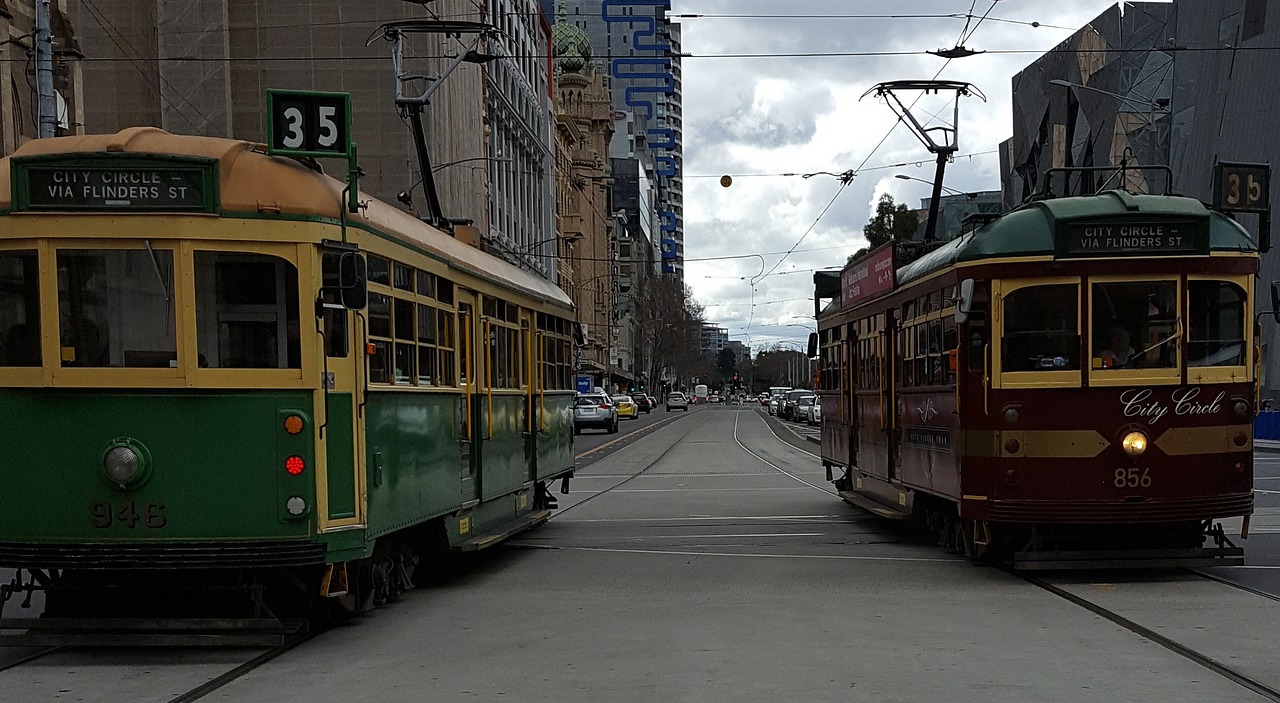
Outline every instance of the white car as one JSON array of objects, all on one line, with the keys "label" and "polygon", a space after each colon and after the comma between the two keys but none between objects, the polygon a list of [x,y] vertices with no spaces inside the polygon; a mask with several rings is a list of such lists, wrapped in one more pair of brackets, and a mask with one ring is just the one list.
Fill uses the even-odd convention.
[{"label": "white car", "polygon": [[669,412],[674,409],[678,409],[687,412],[689,408],[689,402],[687,397],[681,392],[671,392],[666,399],[666,406],[665,410]]},{"label": "white car", "polygon": [[805,419],[807,424],[812,425],[821,425],[821,404],[815,400],[815,402],[807,408],[807,415]]}]

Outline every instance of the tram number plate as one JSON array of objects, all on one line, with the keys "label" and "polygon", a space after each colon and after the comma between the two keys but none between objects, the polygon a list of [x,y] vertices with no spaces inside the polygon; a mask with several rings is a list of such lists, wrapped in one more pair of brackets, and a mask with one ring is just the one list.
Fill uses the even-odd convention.
[{"label": "tram number plate", "polygon": [[164,528],[168,520],[164,514],[165,504],[157,502],[149,502],[138,506],[132,500],[117,504],[103,501],[92,503],[91,510],[94,528],[106,529],[115,524],[122,524],[131,529],[141,525],[153,529]]},{"label": "tram number plate", "polygon": [[1115,470],[1113,483],[1116,488],[1149,488],[1152,484],[1152,478],[1149,474],[1149,469],[1143,468],[1130,467],[1128,468],[1118,468]]}]

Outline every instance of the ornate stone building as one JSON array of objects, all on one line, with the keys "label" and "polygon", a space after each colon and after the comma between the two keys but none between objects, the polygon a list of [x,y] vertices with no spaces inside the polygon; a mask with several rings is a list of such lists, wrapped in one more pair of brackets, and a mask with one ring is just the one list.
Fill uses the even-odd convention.
[{"label": "ornate stone building", "polygon": [[609,197],[608,149],[613,133],[613,114],[605,74],[592,64],[591,43],[580,29],[564,21],[563,12],[552,29],[555,70],[556,228],[559,236],[558,281],[575,303],[578,321],[584,333],[580,349],[579,374],[592,376],[594,385],[609,388],[617,379],[615,366],[618,348],[622,347],[613,318],[617,294]]}]

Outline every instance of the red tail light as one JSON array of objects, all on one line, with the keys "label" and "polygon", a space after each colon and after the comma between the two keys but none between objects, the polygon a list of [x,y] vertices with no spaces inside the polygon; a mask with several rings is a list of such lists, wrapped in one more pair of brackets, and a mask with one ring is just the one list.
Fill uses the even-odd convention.
[{"label": "red tail light", "polygon": [[294,455],[287,458],[285,464],[286,471],[289,475],[296,476],[301,475],[305,469],[305,462],[302,457]]},{"label": "red tail light", "polygon": [[610,409],[610,406],[606,404],[603,404],[598,407],[601,409]]}]

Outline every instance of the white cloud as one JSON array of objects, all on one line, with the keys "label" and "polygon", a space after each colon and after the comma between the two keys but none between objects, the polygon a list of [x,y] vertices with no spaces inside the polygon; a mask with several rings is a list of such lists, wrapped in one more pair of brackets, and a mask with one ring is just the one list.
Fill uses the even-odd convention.
[{"label": "white cloud", "polygon": [[[965,24],[965,19],[682,19],[683,49],[694,56],[684,61],[686,280],[711,321],[730,328],[731,335],[760,347],[775,339],[801,340],[812,323],[812,269],[837,268],[865,242],[861,230],[883,191],[915,208],[930,186],[892,178],[896,172],[931,181],[934,157],[901,125],[876,149],[897,119],[887,106],[871,97],[859,99],[876,82],[933,77],[944,60],[921,54],[800,58],[710,58],[722,54],[826,52],[916,52],[953,46]],[[969,81],[989,97],[988,103],[969,97],[960,104],[960,153],[993,152],[1011,131],[1011,78],[1017,72],[1115,3],[1111,0],[1006,2],[999,2],[965,45],[975,49],[1021,51],[1028,53],[988,54],[950,61],[939,78]],[[781,6],[774,0],[673,0],[673,13],[738,14],[795,14],[964,14],[972,3],[949,0],[863,0],[813,0]],[[789,258],[752,290],[749,280],[761,271],[761,258],[698,260],[741,254],[761,254],[766,269],[774,266],[812,224],[840,187],[833,177],[754,177],[744,174],[826,171],[839,173],[864,163],[869,167],[907,162],[910,167],[865,171],[847,188]],[[998,189],[998,157],[993,153],[958,159],[947,167],[946,185],[963,190]],[[720,187],[719,174],[738,174],[731,188]],[[1018,20],[1062,27],[1033,27],[996,20]],[[975,11],[979,16],[992,4],[978,0]]]}]

